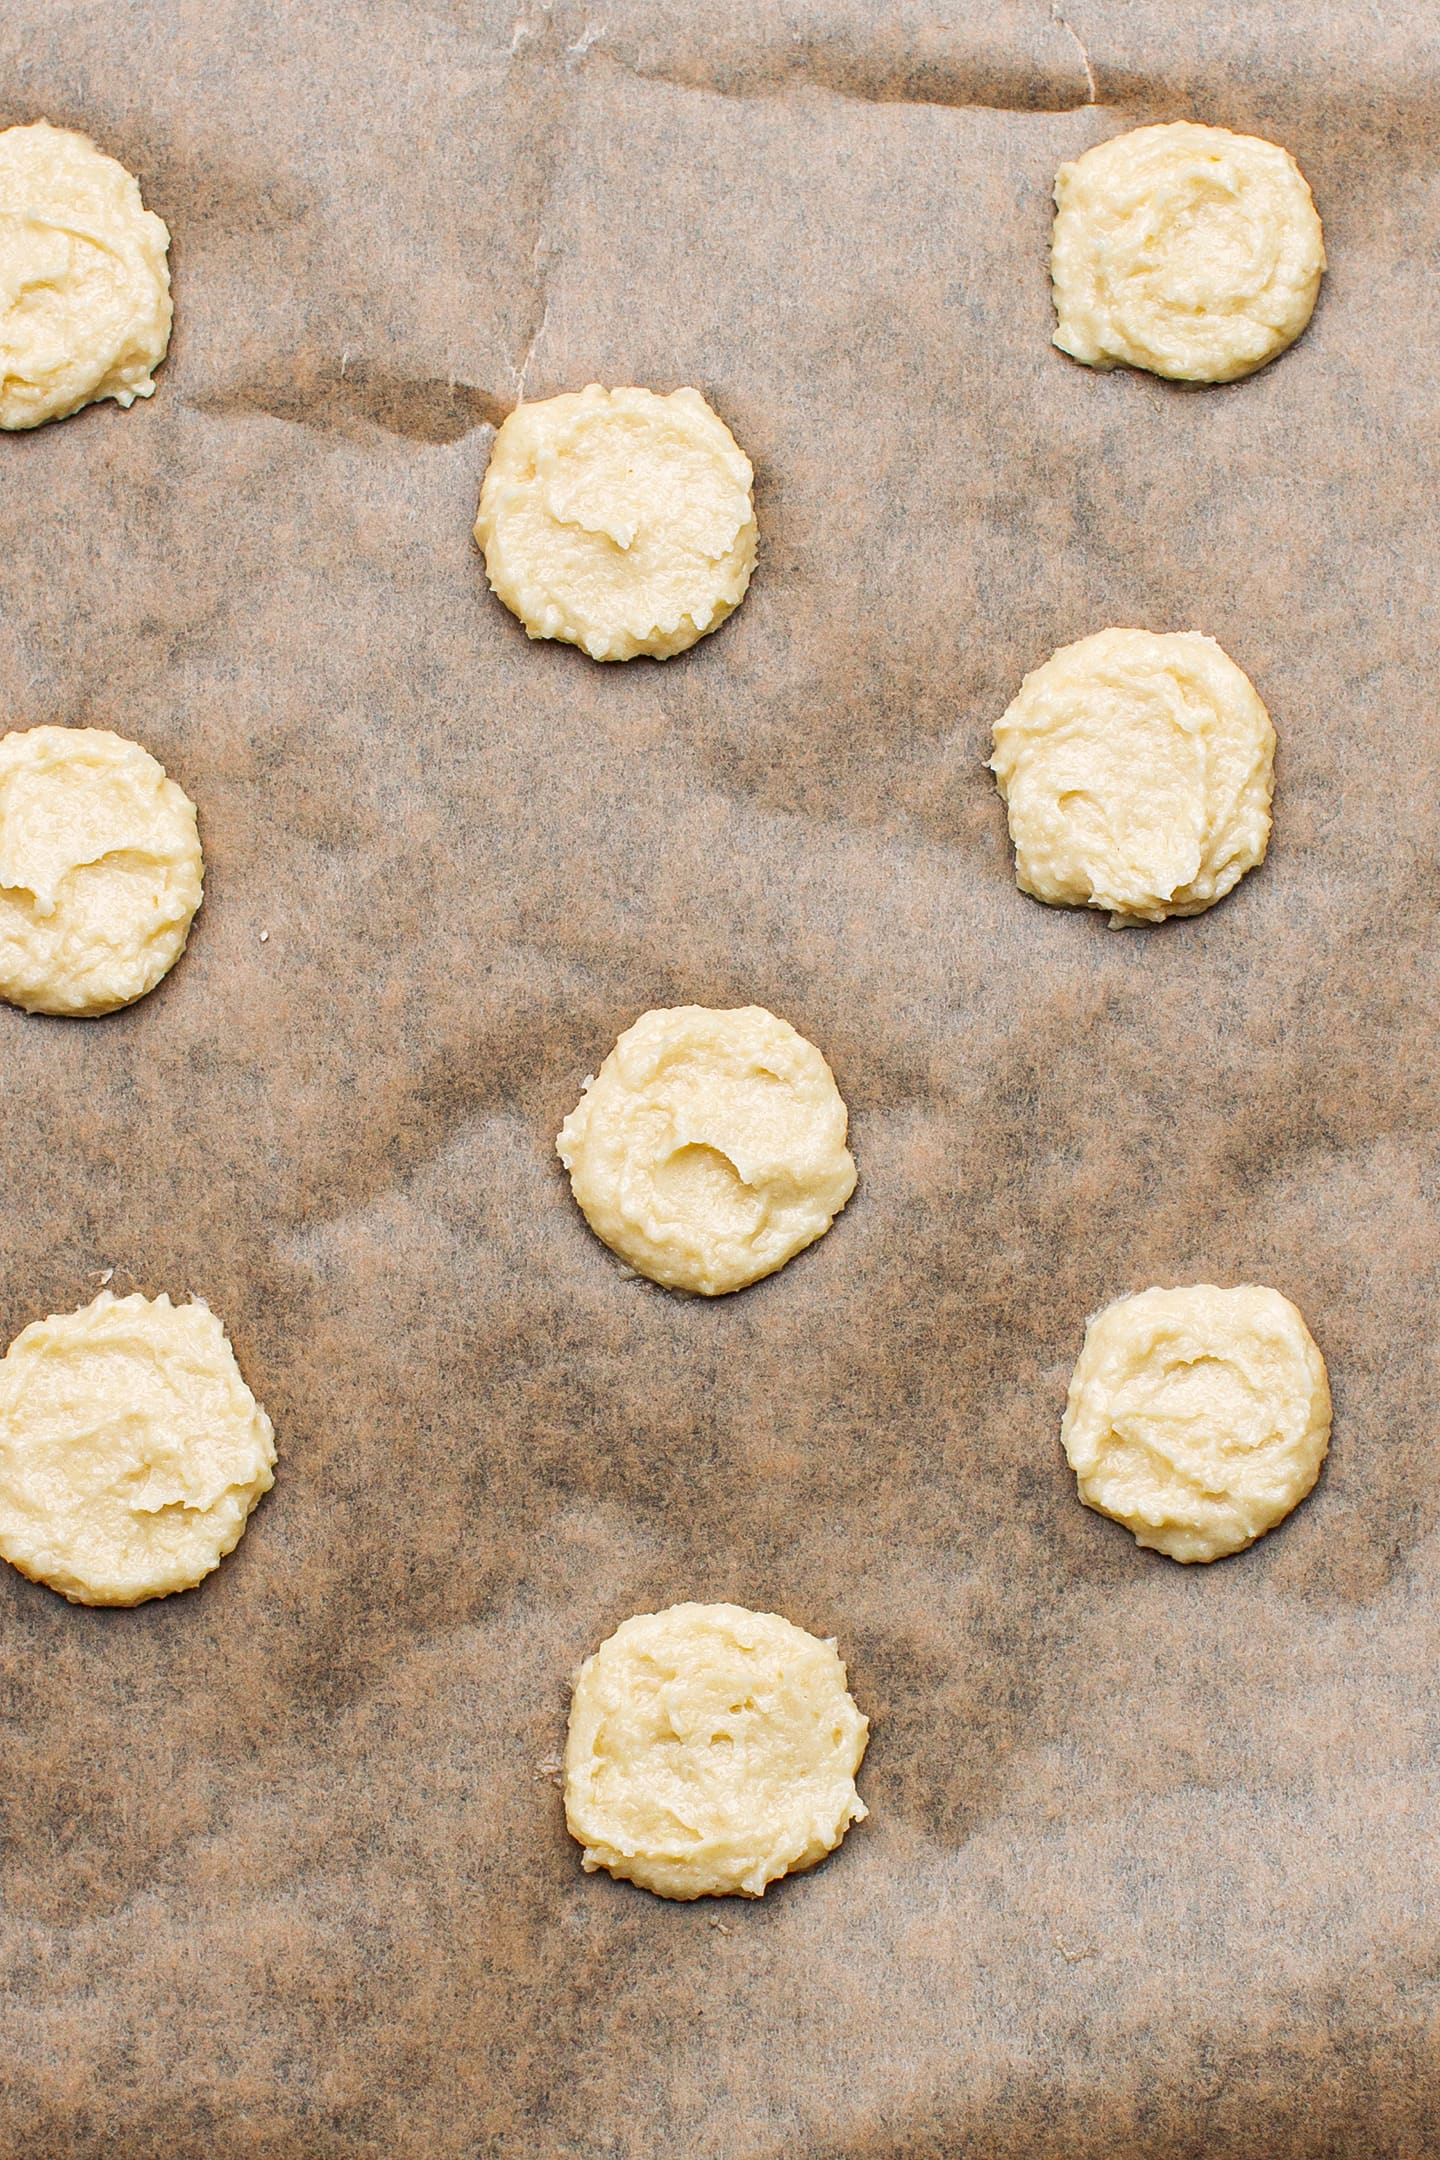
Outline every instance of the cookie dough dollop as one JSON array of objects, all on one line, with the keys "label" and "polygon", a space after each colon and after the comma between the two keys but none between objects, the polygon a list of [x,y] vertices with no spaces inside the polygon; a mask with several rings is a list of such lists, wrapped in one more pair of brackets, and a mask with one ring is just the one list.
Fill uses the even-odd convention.
[{"label": "cookie dough dollop", "polygon": [[245,1384],[219,1319],[199,1300],[175,1308],[167,1296],[117,1298],[106,1290],[80,1311],[31,1323],[13,1340],[0,1366],[0,1557],[77,1604],[128,1606],[193,1587],[237,1545],[256,1502],[272,1485],[275,1453],[271,1423]]},{"label": "cookie dough dollop", "polygon": [[1126,1525],[1140,1544],[1185,1563],[1206,1562],[1240,1551],[1276,1525],[1311,1491],[1329,1446],[1331,1401],[1324,1360],[1296,1306],[1272,1288],[1195,1286],[1153,1289],[1118,1300],[1091,1319],[1070,1387],[1060,1435],[1084,1504]]},{"label": "cookie dough dollop", "polygon": [[482,488],[475,531],[493,590],[532,636],[574,643],[599,662],[677,655],[723,622],[745,596],[757,548],[750,463],[721,419],[693,387],[662,396],[646,388],[592,386],[517,407],[499,428]]},{"label": "cookie dough dollop", "polygon": [[172,321],[167,227],[144,207],[136,178],[82,134],[41,121],[0,131],[0,429],[26,430],[108,397],[125,407],[154,393],[153,371],[166,356]]},{"label": "cookie dough dollop", "polygon": [[203,864],[194,804],[147,751],[108,730],[46,725],[0,738],[0,998],[34,1013],[93,1017],[132,1003],[154,988],[182,954],[202,893]]},{"label": "cookie dough dollop", "polygon": [[583,1867],[590,1873],[602,1868],[673,1900],[736,1893],[757,1898],[778,1877],[814,1866],[868,1813],[854,1785],[869,1729],[848,1691],[846,1670],[833,1641],[821,1641],[782,1617],[729,1604],[686,1603],[626,1620],[583,1665],[575,1681],[563,1773],[569,1833],[584,1847]]},{"label": "cookie dough dollop", "polygon": [[1030,674],[994,730],[993,770],[1007,807],[1020,889],[1050,904],[1109,910],[1113,927],[1204,912],[1264,858],[1269,838],[1275,735],[1266,709],[1246,675],[1208,635],[1109,628],[1063,648]]},{"label": "cookie dough dollop", "polygon": [[855,1189],[856,1168],[846,1146],[847,1110],[821,1052],[784,1021],[757,1006],[726,1010],[687,1006],[649,1011],[624,1032],[557,1136],[557,1150],[571,1177],[573,1193],[595,1234],[635,1270],[658,1283],[710,1296],[736,1291],[772,1272],[826,1232]]},{"label": "cookie dough dollop", "polygon": [[1249,374],[1289,347],[1310,322],[1325,265],[1322,227],[1308,185],[1288,151],[1262,139],[1187,121],[1141,128],[1102,142],[1058,170],[1051,261],[1057,324],[1053,343],[1078,360],[1101,370],[1125,364],[1176,379],[1219,384]]}]

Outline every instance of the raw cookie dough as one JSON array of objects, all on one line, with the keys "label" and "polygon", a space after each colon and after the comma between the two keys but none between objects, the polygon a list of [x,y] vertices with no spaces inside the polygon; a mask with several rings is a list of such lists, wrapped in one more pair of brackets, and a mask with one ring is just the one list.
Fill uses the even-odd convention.
[{"label": "raw cookie dough", "polygon": [[1288,152],[1262,139],[1186,122],[1141,128],[1100,143],[1058,170],[1051,260],[1057,323],[1053,343],[1080,361],[1103,370],[1123,363],[1182,381],[1224,382],[1252,373],[1294,343],[1309,322],[1326,265],[1321,225],[1308,185]]},{"label": "raw cookie dough", "polygon": [[1198,913],[1212,906],[1264,857],[1269,837],[1275,734],[1265,708],[1246,675],[1208,635],[1110,628],[1062,648],[1029,676],[994,730],[993,769],[1006,802],[1020,889],[1048,903],[1110,910],[1112,927]]},{"label": "raw cookie dough", "polygon": [[724,621],[745,595],[755,558],[756,527],[751,498],[752,467],[729,430],[695,389],[682,387],[665,397],[643,388],[595,386],[518,406],[497,432],[482,489],[475,531],[493,590],[533,637],[577,644],[598,661],[677,655]]},{"label": "raw cookie dough", "polygon": [[730,1604],[686,1603],[626,1620],[576,1675],[565,1758],[565,1806],[569,1832],[583,1846],[585,1871],[604,1869],[672,1899],[729,1894],[761,1896],[770,1881],[816,1864],[867,1813],[853,1782],[867,1745],[868,1725],[847,1691],[846,1670],[833,1641],[821,1641],[783,1618]]},{"label": "raw cookie dough", "polygon": [[154,392],[152,372],[166,354],[172,322],[167,229],[159,217],[144,209],[137,180],[83,135],[41,121],[0,131],[0,428],[19,431],[73,413],[88,403],[112,397],[124,408]]},{"label": "raw cookie dough", "polygon": [[184,951],[192,918],[201,902],[203,865],[194,805],[149,752],[107,730],[44,726],[0,737],[0,998],[34,1013],[91,1017],[130,1004],[154,988]]},{"label": "raw cookie dough", "polygon": [[757,1005],[728,1011],[690,1006],[648,1011],[622,1034],[562,1128],[556,1143],[578,1203],[597,1236],[638,1272],[659,1283],[711,1296],[740,1289],[775,1270],[824,1233],[855,1190],[856,1168],[846,1147],[847,1111],[823,1054],[788,1024]]},{"label": "raw cookie dough", "polygon": [[1323,1359],[1297,1308],[1272,1288],[1199,1286],[1152,1290],[1118,1300],[1091,1319],[1069,1391],[1060,1435],[1085,1504],[1125,1524],[1140,1544],[1183,1562],[1206,1562],[1242,1550],[1282,1520],[1311,1491],[1328,1448],[1332,1402]]},{"label": "raw cookie dough", "polygon": [[165,1294],[152,1301],[137,1293],[118,1300],[107,1290],[81,1311],[32,1323],[15,1338],[0,1365],[0,1557],[77,1604],[130,1606],[197,1585],[239,1541],[253,1507],[272,1484],[275,1453],[271,1423],[246,1386],[220,1322],[200,1300],[175,1308]]}]

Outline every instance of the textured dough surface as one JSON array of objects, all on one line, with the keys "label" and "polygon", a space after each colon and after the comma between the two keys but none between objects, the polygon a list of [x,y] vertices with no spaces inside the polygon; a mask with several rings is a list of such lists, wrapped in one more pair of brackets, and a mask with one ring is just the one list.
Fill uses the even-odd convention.
[{"label": "textured dough surface", "polygon": [[569,1832],[584,1848],[583,1867],[602,1869],[676,1900],[733,1893],[759,1897],[772,1880],[814,1865],[867,1813],[853,1782],[866,1747],[868,1725],[847,1691],[846,1670],[832,1641],[822,1641],[773,1613],[757,1613],[735,1605],[689,1603],[629,1619],[585,1662],[576,1678],[565,1758],[565,1803]]},{"label": "textured dough surface", "polygon": [[682,387],[665,397],[643,388],[590,387],[519,406],[497,432],[482,489],[475,531],[493,590],[533,637],[571,642],[600,662],[676,655],[713,630],[738,606],[748,586],[757,548],[750,464],[728,429],[696,390]]},{"label": "textured dough surface", "polygon": [[994,730],[992,767],[1007,805],[1019,887],[1049,904],[1109,909],[1114,926],[1204,912],[1265,856],[1269,836],[1275,736],[1267,711],[1249,680],[1213,639],[1199,634],[1108,629],[1062,648],[1029,676]]},{"label": "textured dough surface", "polygon": [[31,1012],[90,1017],[130,1004],[155,987],[183,952],[202,893],[203,864],[194,805],[149,752],[109,731],[44,726],[0,738],[0,997]]},{"label": "textured dough surface", "polygon": [[1084,1503],[1126,1525],[1140,1543],[1182,1562],[1206,1562],[1242,1550],[1284,1518],[1312,1490],[1328,1448],[1332,1405],[1324,1361],[1297,1307],[1272,1288],[1195,1286],[1152,1290],[1116,1301],[1091,1320],[1069,1390],[1061,1437]]},{"label": "textured dough surface", "polygon": [[124,408],[154,391],[152,371],[165,357],[172,323],[167,229],[159,217],[144,209],[137,180],[83,135],[41,121],[0,131],[0,429],[26,429],[73,413],[87,404],[111,397]]},{"label": "textured dough surface", "polygon": [[1053,343],[1078,360],[1100,369],[1126,364],[1180,380],[1221,383],[1252,373],[1296,341],[1312,316],[1325,263],[1322,228],[1308,185],[1288,152],[1262,139],[1187,122],[1141,128],[1100,143],[1058,170],[1051,268],[1058,325]]},{"label": "textured dough surface", "polygon": [[118,1300],[107,1290],[84,1310],[31,1323],[15,1338],[0,1366],[0,1557],[78,1604],[128,1606],[193,1587],[235,1546],[259,1497],[272,1486],[275,1455],[271,1423],[246,1386],[220,1322],[200,1300],[175,1308],[165,1294],[152,1301],[137,1293]]},{"label": "textured dough surface", "polygon": [[824,1056],[789,1024],[757,1006],[722,1011],[691,1006],[649,1011],[624,1032],[561,1129],[556,1145],[579,1205],[595,1233],[636,1271],[659,1283],[709,1296],[732,1292],[772,1272],[823,1234],[855,1190],[856,1168],[846,1146],[847,1111]]}]

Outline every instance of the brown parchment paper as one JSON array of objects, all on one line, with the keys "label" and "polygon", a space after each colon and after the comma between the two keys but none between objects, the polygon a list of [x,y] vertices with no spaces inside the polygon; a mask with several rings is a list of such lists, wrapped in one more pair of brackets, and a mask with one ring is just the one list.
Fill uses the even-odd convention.
[{"label": "brown parchment paper", "polygon": [[[154,401],[0,441],[0,722],[111,725],[150,747],[199,802],[209,882],[189,954],[151,999],[96,1025],[0,1015],[0,1330],[130,1287],[208,1299],[278,1428],[280,1472],[240,1548],[198,1592],[126,1613],[80,1611],[0,1568],[0,2152],[33,2160],[562,2160],[947,2160],[957,2155],[1365,2160],[1440,2152],[1437,1597],[1437,491],[1440,25],[1430,4],[780,0],[442,0],[283,7],[246,0],[11,0],[0,21],[0,119],[81,126],[129,165],[173,231],[177,334]],[[580,1870],[553,1782],[573,1666],[627,1614],[693,1595],[772,1607],[839,1642],[874,1734],[860,1785],[873,1814],[828,1864],[752,1903],[669,1905]],[[1209,916],[1127,934],[1021,898],[986,757],[992,718],[1055,645],[1111,623],[1211,631],[1258,683],[1280,732],[1275,836],[1266,865]],[[850,1105],[861,1190],[824,1243],[751,1293],[705,1305],[625,1280],[572,1208],[552,1135],[619,1029],[653,1003],[755,999],[823,1045]],[[762,559],[740,614],[682,660],[607,669],[526,637],[488,593],[468,532],[494,423],[515,401],[592,381],[700,386],[755,460]],[[1275,137],[1297,154],[1322,208],[1332,265],[1312,329],[1278,365],[1215,392],[1080,370],[1049,347],[1048,198],[1056,163],[1121,127],[1188,115]],[[1078,1506],[1056,1430],[1087,1313],[1128,1289],[1194,1279],[1270,1281],[1301,1304],[1331,1364],[1336,1437],[1317,1493],[1251,1554],[1186,1572]]]}]

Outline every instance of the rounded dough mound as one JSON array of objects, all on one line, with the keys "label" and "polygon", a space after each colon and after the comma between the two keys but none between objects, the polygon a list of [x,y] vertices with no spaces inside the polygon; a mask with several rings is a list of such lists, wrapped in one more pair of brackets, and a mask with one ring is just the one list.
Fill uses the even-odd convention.
[{"label": "rounded dough mound", "polygon": [[1152,1290],[1121,1299],[1091,1319],[1069,1391],[1060,1437],[1086,1505],[1126,1525],[1140,1544],[1183,1562],[1207,1562],[1246,1548],[1285,1517],[1313,1488],[1330,1441],[1331,1401],[1324,1361],[1297,1308],[1272,1288],[1199,1286]]},{"label": "rounded dough mound", "polygon": [[91,402],[113,397],[123,408],[154,393],[153,370],[166,355],[172,322],[167,229],[159,217],[144,209],[137,180],[83,135],[41,122],[0,131],[0,428],[16,431],[69,415]]},{"label": "rounded dough mound", "polygon": [[1052,272],[1057,320],[1054,343],[1079,361],[1102,370],[1124,363],[1175,379],[1221,383],[1252,373],[1292,344],[1310,321],[1325,266],[1322,228],[1308,185],[1288,151],[1261,139],[1186,122],[1137,129],[1096,145],[1056,174]]},{"label": "rounded dough mound", "polygon": [[995,729],[991,766],[1007,804],[1019,888],[1049,904],[1109,909],[1114,927],[1207,910],[1264,858],[1269,837],[1275,736],[1267,711],[1244,672],[1207,635],[1110,628],[1062,648],[1027,678]]},{"label": "rounded dough mound", "polygon": [[193,1587],[235,1547],[258,1500],[272,1486],[275,1451],[271,1423],[246,1386],[219,1320],[198,1300],[179,1308],[135,1293],[119,1300],[107,1291],[81,1311],[32,1323],[14,1340],[0,1365],[0,1557],[78,1604],[128,1606]]},{"label": "rounded dough mound", "polygon": [[771,1881],[816,1864],[867,1812],[853,1782],[866,1747],[868,1725],[847,1691],[845,1667],[833,1641],[821,1641],[781,1617],[732,1605],[687,1603],[627,1620],[585,1663],[576,1677],[565,1759],[565,1805],[569,1832],[585,1848],[583,1862],[675,1900],[736,1893],[759,1897]]},{"label": "rounded dough mound", "polygon": [[106,730],[44,726],[0,738],[0,998],[34,1013],[92,1017],[130,1004],[154,988],[182,954],[202,893],[203,864],[194,804],[146,750]]},{"label": "rounded dough mound", "polygon": [[493,590],[533,637],[573,642],[598,661],[674,656],[720,625],[741,602],[751,577],[756,547],[751,465],[722,421],[693,387],[662,396],[646,389],[590,387],[519,406],[497,432],[482,489],[475,531]]},{"label": "rounded dough mound", "polygon": [[623,1033],[558,1135],[557,1146],[579,1204],[596,1235],[634,1269],[657,1283],[710,1296],[733,1292],[771,1273],[823,1234],[853,1193],[857,1172],[846,1146],[847,1110],[823,1054],[787,1023],[760,1007],[720,1010],[690,1006],[649,1011]]}]

